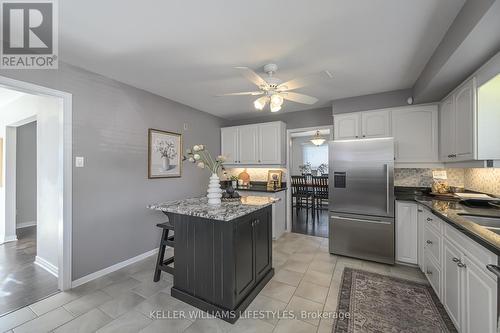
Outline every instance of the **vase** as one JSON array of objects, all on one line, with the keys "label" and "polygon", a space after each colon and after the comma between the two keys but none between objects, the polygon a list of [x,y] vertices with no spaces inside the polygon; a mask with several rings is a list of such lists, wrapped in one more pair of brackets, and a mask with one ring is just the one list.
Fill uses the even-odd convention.
[{"label": "vase", "polygon": [[220,182],[219,178],[217,174],[213,173],[210,177],[210,179],[207,192],[208,204],[213,205],[220,205],[221,203],[222,191],[220,187]]},{"label": "vase", "polygon": [[165,156],[162,156],[162,165],[163,171],[168,171],[170,166],[169,163],[169,158]]}]

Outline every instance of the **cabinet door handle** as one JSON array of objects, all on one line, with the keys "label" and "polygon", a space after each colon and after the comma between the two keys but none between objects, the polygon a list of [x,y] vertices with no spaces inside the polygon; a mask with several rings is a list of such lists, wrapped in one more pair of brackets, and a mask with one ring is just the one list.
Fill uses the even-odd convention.
[{"label": "cabinet door handle", "polygon": [[421,209],[416,210],[419,212],[423,212],[423,210]]},{"label": "cabinet door handle", "polygon": [[428,222],[429,220],[429,222],[433,220],[433,219],[428,217],[427,220]]},{"label": "cabinet door handle", "polygon": [[496,276],[500,278],[500,267],[496,265],[491,264],[487,264],[489,265],[486,265],[487,269],[496,275]]},{"label": "cabinet door handle", "polygon": [[431,244],[434,243],[430,240],[427,240],[426,242],[427,244]]},{"label": "cabinet door handle", "polygon": [[457,263],[457,262],[461,261],[457,258],[455,256],[452,260],[452,261]]},{"label": "cabinet door handle", "polygon": [[457,266],[461,268],[466,267],[466,265],[464,263],[460,262],[459,263],[458,261]]},{"label": "cabinet door handle", "polygon": [[366,135],[363,135],[363,137],[366,137]]},{"label": "cabinet door handle", "polygon": [[426,272],[427,275],[432,275],[433,274],[432,271],[428,270]]}]

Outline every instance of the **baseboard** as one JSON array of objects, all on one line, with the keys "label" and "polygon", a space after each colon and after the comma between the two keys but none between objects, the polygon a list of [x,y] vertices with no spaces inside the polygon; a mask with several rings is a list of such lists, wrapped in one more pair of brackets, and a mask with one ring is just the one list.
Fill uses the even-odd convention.
[{"label": "baseboard", "polygon": [[118,270],[132,264],[140,261],[154,255],[158,254],[158,248],[154,249],[139,255],[118,263],[103,269],[82,277],[73,281],[72,280],[71,289],[81,285],[101,277]]},{"label": "baseboard", "polygon": [[46,260],[38,256],[36,256],[35,259],[35,264],[44,269],[53,275],[57,278],[58,276],[58,267],[54,265]]},{"label": "baseboard", "polygon": [[34,226],[36,225],[36,221],[26,221],[28,222],[24,222],[18,223],[16,225],[16,229],[24,228]]},{"label": "baseboard", "polygon": [[17,241],[17,235],[6,236],[4,235],[0,235],[0,244],[6,243],[8,242]]}]

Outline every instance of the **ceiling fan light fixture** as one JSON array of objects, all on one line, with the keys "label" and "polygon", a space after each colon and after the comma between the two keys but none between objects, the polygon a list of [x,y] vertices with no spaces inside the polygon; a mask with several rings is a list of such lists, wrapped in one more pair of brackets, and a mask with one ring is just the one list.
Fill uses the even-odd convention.
[{"label": "ceiling fan light fixture", "polygon": [[281,105],[279,104],[272,103],[271,102],[270,107],[271,112],[277,112],[281,110]]},{"label": "ceiling fan light fixture", "polygon": [[271,97],[271,104],[277,105],[281,106],[283,103],[283,97],[281,95],[277,94],[273,94]]},{"label": "ceiling fan light fixture", "polygon": [[310,141],[312,143],[316,146],[321,146],[326,140],[320,135],[320,131],[318,130],[317,129],[316,133]]},{"label": "ceiling fan light fixture", "polygon": [[266,104],[266,99],[258,98],[260,99],[258,99],[254,101],[254,105],[255,109],[259,110],[263,110]]}]

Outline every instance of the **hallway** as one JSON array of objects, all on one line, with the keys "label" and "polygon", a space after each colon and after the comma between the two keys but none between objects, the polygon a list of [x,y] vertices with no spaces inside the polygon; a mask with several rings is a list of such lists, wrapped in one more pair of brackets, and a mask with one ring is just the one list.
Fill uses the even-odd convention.
[{"label": "hallway", "polygon": [[10,312],[17,309],[31,304],[39,300],[58,292],[58,279],[34,263],[36,254],[36,226],[30,227],[17,229],[17,241],[5,243],[0,246],[0,315]]}]

